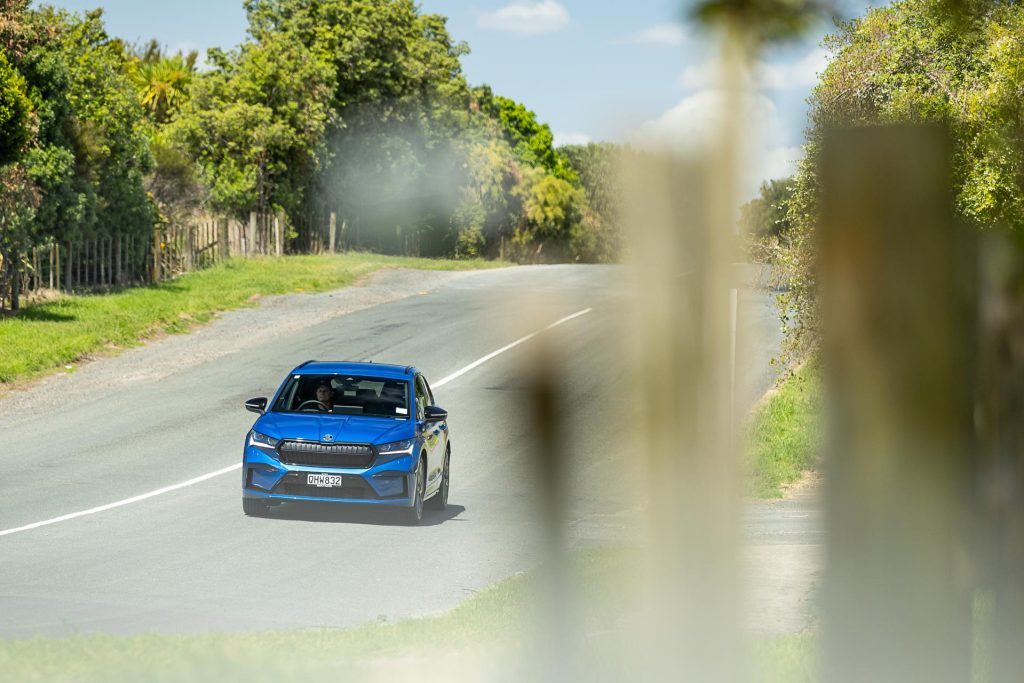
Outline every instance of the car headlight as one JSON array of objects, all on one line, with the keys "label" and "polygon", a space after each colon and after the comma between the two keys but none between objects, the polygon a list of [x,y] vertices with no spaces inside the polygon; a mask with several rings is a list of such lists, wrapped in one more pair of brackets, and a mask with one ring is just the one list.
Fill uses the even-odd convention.
[{"label": "car headlight", "polygon": [[249,433],[248,445],[267,450],[274,450],[280,441],[280,440],[261,433],[254,430]]},{"label": "car headlight", "polygon": [[391,460],[406,455],[412,454],[414,446],[414,440],[410,439],[375,446],[380,460]]}]

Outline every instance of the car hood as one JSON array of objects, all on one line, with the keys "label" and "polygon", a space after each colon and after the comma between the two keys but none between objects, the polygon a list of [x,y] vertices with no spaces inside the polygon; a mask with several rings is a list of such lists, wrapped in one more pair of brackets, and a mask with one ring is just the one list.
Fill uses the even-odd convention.
[{"label": "car hood", "polygon": [[411,421],[386,418],[343,415],[327,415],[292,413],[267,413],[258,420],[253,428],[274,438],[303,440],[377,444],[411,438],[414,430]]}]

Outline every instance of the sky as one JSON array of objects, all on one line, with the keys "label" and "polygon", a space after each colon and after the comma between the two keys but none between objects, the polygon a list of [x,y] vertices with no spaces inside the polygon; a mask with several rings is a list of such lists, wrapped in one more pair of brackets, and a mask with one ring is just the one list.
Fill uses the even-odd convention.
[{"label": "sky", "polygon": [[[706,139],[714,127],[721,98],[712,66],[716,43],[684,20],[687,5],[679,0],[419,0],[422,12],[445,14],[454,39],[467,42],[471,51],[463,60],[464,72],[471,85],[487,83],[497,92],[522,102],[553,129],[557,144],[605,140],[635,142],[653,138],[684,147]],[[807,119],[807,100],[818,73],[827,65],[827,54],[819,43],[832,26],[823,22],[799,42],[764,54],[752,76],[755,90],[745,101],[745,113],[752,123],[747,193],[763,179],[788,176],[799,156]],[[241,0],[50,0],[49,4],[77,11],[103,6],[108,33],[135,42],[154,38],[172,51],[234,46],[244,40],[246,24]],[[867,8],[869,0],[843,0],[845,17],[857,16]]]}]

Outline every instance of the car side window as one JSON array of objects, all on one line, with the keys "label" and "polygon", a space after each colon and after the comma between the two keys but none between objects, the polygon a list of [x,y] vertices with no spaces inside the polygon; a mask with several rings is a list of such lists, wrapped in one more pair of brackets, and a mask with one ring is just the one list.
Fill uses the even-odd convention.
[{"label": "car side window", "polygon": [[421,378],[425,386],[428,403],[427,405],[431,405],[432,406],[437,405],[433,395],[432,390],[430,386],[425,377],[421,375]]},{"label": "car side window", "polygon": [[425,409],[428,404],[428,396],[425,387],[425,383],[421,375],[417,375],[415,383],[415,394],[418,419],[423,419]]}]

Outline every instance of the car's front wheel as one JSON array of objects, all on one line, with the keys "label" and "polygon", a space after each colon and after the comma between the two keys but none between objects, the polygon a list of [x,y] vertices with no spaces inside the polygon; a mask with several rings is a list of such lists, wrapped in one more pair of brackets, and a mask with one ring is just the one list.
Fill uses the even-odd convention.
[{"label": "car's front wheel", "polygon": [[266,516],[269,512],[270,506],[263,502],[262,500],[250,498],[242,498],[242,504],[243,510],[246,516],[254,516],[259,517]]},{"label": "car's front wheel", "polygon": [[425,487],[426,482],[425,465],[424,459],[421,457],[418,462],[415,474],[415,484],[414,503],[412,507],[405,509],[406,522],[411,525],[417,525],[422,519],[423,515]]}]

